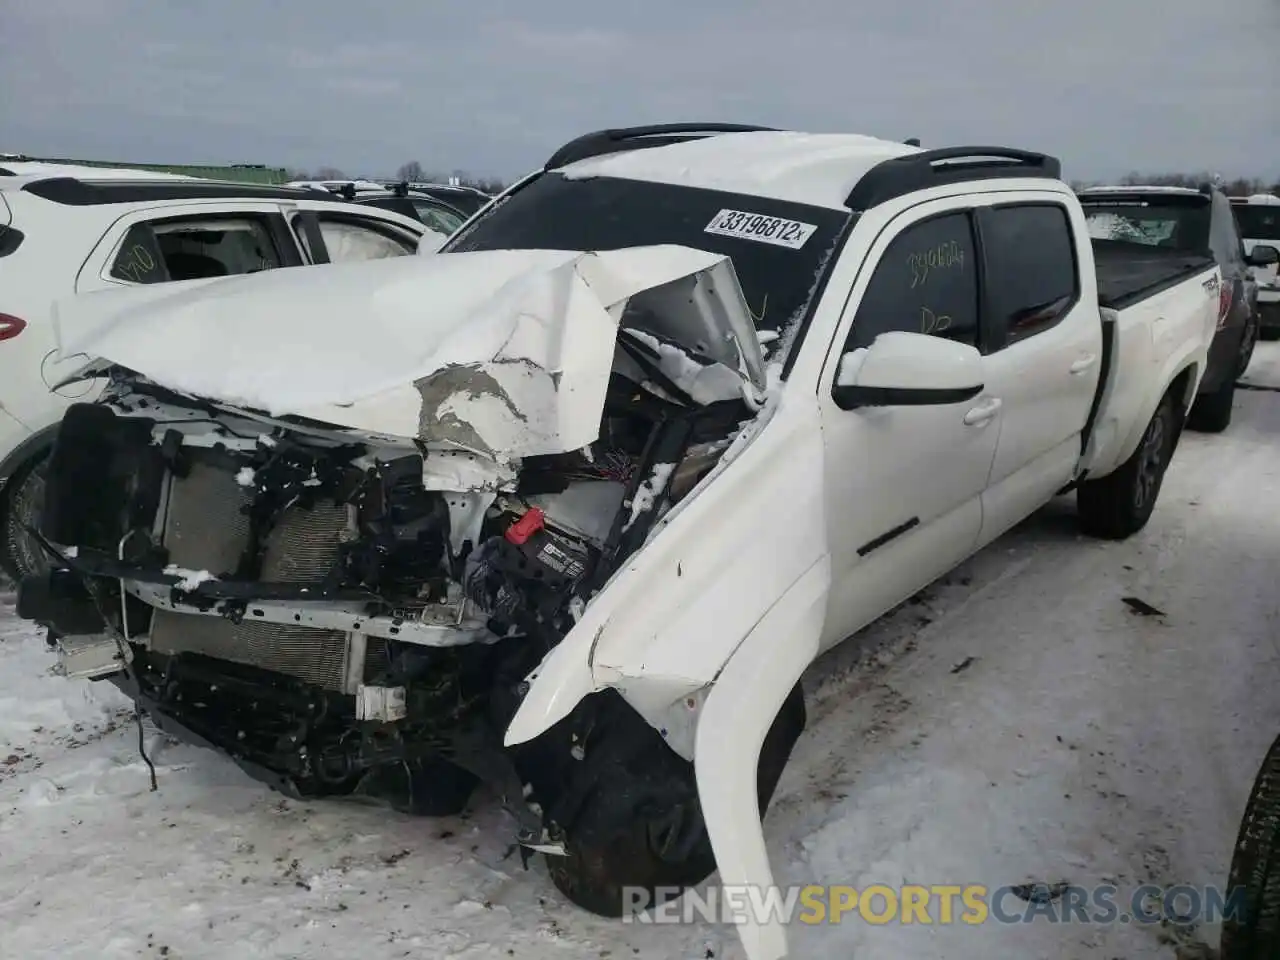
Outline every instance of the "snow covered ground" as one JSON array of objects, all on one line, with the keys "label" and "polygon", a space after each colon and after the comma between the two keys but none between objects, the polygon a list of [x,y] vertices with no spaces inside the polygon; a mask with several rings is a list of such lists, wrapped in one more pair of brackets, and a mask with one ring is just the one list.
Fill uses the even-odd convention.
[{"label": "snow covered ground", "polygon": [[[845,884],[1074,882],[1224,884],[1237,824],[1257,765],[1280,726],[1280,590],[1280,392],[1240,391],[1233,427],[1221,437],[1186,434],[1148,530],[1125,544],[1103,544],[1076,537],[1070,500],[1054,505],[816,667],[808,682],[811,721],[765,823],[780,882]],[[0,956],[7,958],[309,958],[333,956],[549,960],[740,958],[732,930],[714,926],[642,927],[599,921],[564,903],[536,861],[526,873],[508,844],[513,828],[485,797],[463,819],[415,820],[353,805],[283,802],[214,754],[146,734],[160,789],[152,794],[126,703],[108,687],[50,677],[43,640],[0,607]],[[989,960],[993,957],[1185,960],[1218,936],[1209,928],[1180,937],[1146,926],[869,926],[855,918],[838,925],[794,928],[794,955],[805,960]],[[1280,388],[1280,344],[1261,344],[1248,380]],[[1164,615],[1140,617],[1121,601],[1139,597]]]}]

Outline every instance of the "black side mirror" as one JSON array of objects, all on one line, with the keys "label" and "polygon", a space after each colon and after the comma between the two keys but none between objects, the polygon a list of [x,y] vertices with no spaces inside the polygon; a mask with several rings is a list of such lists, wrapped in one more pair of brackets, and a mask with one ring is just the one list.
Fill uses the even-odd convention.
[{"label": "black side mirror", "polygon": [[1275,246],[1267,245],[1256,245],[1246,259],[1247,265],[1254,267],[1265,267],[1280,263],[1280,251]]}]

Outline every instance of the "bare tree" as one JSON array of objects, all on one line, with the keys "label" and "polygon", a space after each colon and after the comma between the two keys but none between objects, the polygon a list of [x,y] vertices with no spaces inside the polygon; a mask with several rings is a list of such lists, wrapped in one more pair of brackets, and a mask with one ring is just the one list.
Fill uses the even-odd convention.
[{"label": "bare tree", "polygon": [[401,165],[396,172],[396,178],[403,181],[416,182],[425,182],[428,178],[426,173],[420,162],[414,160]]}]

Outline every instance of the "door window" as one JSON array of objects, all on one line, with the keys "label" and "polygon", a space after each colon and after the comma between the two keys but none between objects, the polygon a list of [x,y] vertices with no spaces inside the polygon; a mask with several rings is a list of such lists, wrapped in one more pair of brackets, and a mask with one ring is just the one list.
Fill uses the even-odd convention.
[{"label": "door window", "polygon": [[1078,270],[1073,236],[1066,210],[1057,204],[1044,203],[996,207],[982,212],[980,221],[986,272],[986,313],[992,325],[991,346],[996,349],[1044,331],[1055,325],[1074,305],[1079,295]]},{"label": "door window", "polygon": [[441,206],[420,198],[414,198],[412,202],[420,220],[433,231],[448,236],[456,232],[463,222],[462,218],[457,214]]},{"label": "door window", "polygon": [[870,345],[878,335],[888,332],[911,332],[929,334],[976,346],[978,326],[978,284],[975,253],[970,216],[965,211],[938,216],[906,227],[889,245],[880,260],[859,305],[845,352]]},{"label": "door window", "polygon": [[386,232],[367,226],[348,221],[321,218],[319,226],[331,262],[359,261],[403,256],[415,252],[415,248]]},{"label": "door window", "polygon": [[244,274],[281,267],[282,262],[267,226],[256,218],[190,218],[135,224],[130,228],[112,262],[109,273],[113,279],[133,283],[152,283]]}]

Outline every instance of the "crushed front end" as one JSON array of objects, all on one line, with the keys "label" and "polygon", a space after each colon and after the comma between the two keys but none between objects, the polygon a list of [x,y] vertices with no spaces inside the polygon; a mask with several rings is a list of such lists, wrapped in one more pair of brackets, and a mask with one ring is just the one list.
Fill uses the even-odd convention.
[{"label": "crushed front end", "polygon": [[523,696],[525,680],[621,563],[643,544],[655,521],[704,477],[751,412],[740,399],[696,404],[653,392],[614,373],[596,443],[573,453],[502,462],[463,449],[368,435],[308,422],[277,420],[173,393],[139,377],[121,374],[101,401],[68,410],[51,456],[39,536],[54,563],[52,573],[21,584],[18,614],[48,626],[69,675],[109,679],[166,729],[224,752],[253,775],[296,797],[364,796],[412,813],[445,814],[459,811],[478,782],[488,783],[508,804],[526,846],[553,850],[603,767],[597,757],[585,763],[581,746],[604,715],[613,728],[643,722],[611,692],[592,697],[559,729],[528,745],[505,750],[501,736]]}]

